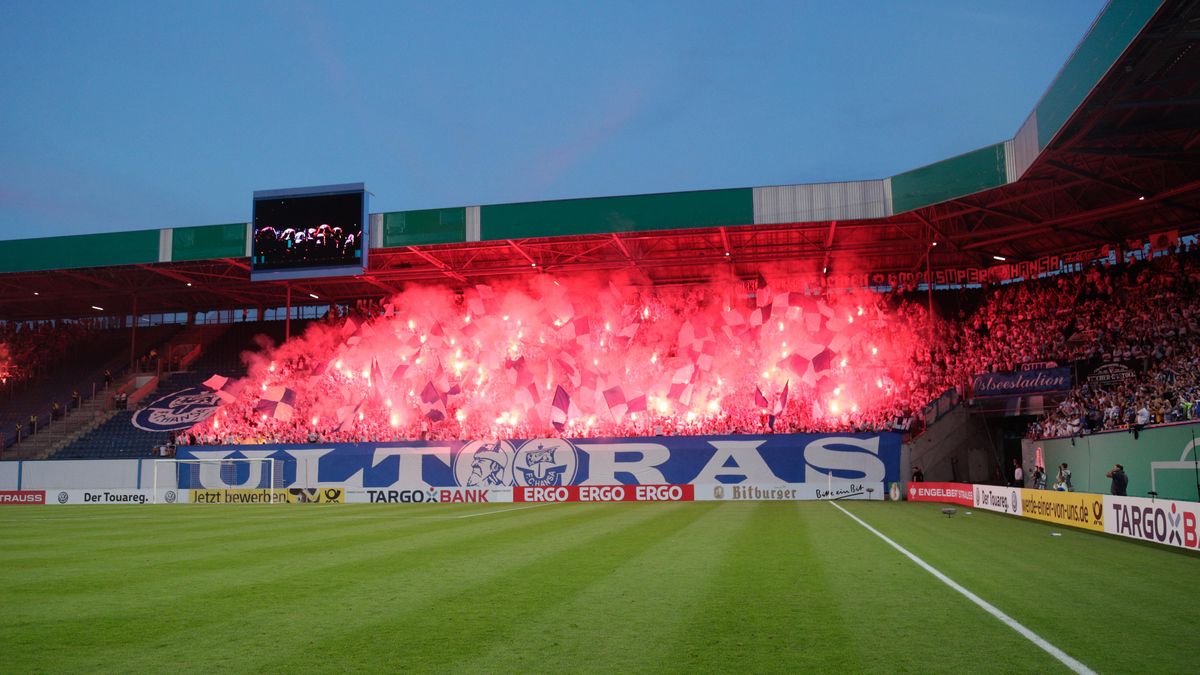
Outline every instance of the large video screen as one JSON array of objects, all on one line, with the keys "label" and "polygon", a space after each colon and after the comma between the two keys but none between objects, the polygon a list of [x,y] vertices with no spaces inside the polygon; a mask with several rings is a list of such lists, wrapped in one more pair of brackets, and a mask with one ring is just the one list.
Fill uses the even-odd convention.
[{"label": "large video screen", "polygon": [[335,276],[359,274],[366,268],[368,253],[368,222],[367,193],[363,184],[352,184],[255,192],[252,225],[252,253],[251,278],[255,280]]}]

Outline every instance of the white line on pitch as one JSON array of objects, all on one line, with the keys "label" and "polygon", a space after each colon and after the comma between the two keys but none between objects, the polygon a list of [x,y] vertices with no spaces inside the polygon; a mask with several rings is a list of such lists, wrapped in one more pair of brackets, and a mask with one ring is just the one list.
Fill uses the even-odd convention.
[{"label": "white line on pitch", "polygon": [[463,515],[453,517],[457,519],[469,518],[479,516],[491,515],[499,513],[528,509],[543,506],[550,502],[527,505],[526,506],[503,509]]},{"label": "white line on pitch", "polygon": [[829,501],[832,505],[904,555],[933,576],[968,599],[1051,655],[1076,673],[1083,675],[1096,675],[1093,671],[1085,665],[1067,654],[986,601],[965,588],[844,508],[834,501]]}]

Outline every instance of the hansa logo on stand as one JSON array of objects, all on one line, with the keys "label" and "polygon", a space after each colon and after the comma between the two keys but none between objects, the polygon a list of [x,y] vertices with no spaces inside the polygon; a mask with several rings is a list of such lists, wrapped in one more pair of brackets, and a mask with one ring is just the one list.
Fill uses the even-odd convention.
[{"label": "hansa logo on stand", "polygon": [[69,499],[68,493],[64,491],[60,491],[57,496],[57,501],[61,504],[66,504]]},{"label": "hansa logo on stand", "polygon": [[512,445],[505,441],[474,441],[463,447],[454,459],[454,473],[457,484],[466,487],[495,487],[512,485],[513,481],[512,471],[514,451]]},{"label": "hansa logo on stand", "polygon": [[515,455],[513,475],[516,485],[537,487],[550,486],[564,486],[572,484],[576,475],[579,462],[577,452],[573,445],[562,439],[535,439],[525,442]]},{"label": "hansa logo on stand", "polygon": [[167,490],[164,495],[164,499],[165,503],[172,504],[177,501],[177,493],[173,490]]},{"label": "hansa logo on stand", "polygon": [[209,418],[218,407],[219,399],[213,391],[203,387],[190,387],[160,398],[134,414],[131,424],[145,431],[160,432],[185,429]]}]

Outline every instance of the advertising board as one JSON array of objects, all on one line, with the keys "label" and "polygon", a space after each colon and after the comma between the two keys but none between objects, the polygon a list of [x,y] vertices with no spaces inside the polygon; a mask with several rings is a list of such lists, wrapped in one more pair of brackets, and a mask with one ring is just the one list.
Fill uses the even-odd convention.
[{"label": "advertising board", "polygon": [[521,486],[513,489],[513,502],[615,502],[636,501],[640,502],[657,501],[694,501],[694,485],[642,485],[578,485],[543,487]]},{"label": "advertising board", "polygon": [[972,485],[959,483],[925,482],[915,482],[908,485],[907,495],[909,501],[920,501],[950,503],[968,506],[974,506],[974,490]]},{"label": "advertising board", "polygon": [[25,505],[46,504],[45,491],[41,490],[0,490],[0,506],[9,505]]},{"label": "advertising board", "polygon": [[254,488],[192,489],[188,490],[188,502],[195,504],[260,504],[283,503],[328,504],[345,502],[345,491],[339,487],[323,487],[321,488],[255,489]]},{"label": "advertising board", "polygon": [[1110,534],[1192,550],[1200,550],[1200,539],[1197,532],[1197,522],[1200,517],[1200,503],[1168,500],[1153,500],[1145,498],[1107,496],[1103,497],[1104,505],[1103,530]]},{"label": "advertising board", "polygon": [[1013,515],[1022,515],[1021,488],[980,485],[973,485],[973,504],[975,508]]},{"label": "advertising board", "polygon": [[350,489],[346,490],[346,503],[424,504],[498,503],[513,502],[513,488],[430,488],[420,489]]},{"label": "advertising board", "polygon": [[[103,489],[95,490],[73,489],[49,490],[47,504],[58,505],[150,504],[154,502],[152,490],[148,489]],[[165,491],[161,500],[168,503],[176,502],[177,494],[173,491]]]},{"label": "advertising board", "polygon": [[1025,489],[1020,491],[1020,500],[1021,514],[1026,517],[1062,525],[1077,527],[1094,531],[1104,531],[1103,519],[1104,515],[1103,494],[1045,490]]}]

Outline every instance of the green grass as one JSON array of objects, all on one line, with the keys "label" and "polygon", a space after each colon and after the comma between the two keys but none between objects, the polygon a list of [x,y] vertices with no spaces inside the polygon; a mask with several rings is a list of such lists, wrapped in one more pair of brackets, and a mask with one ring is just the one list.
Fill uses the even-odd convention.
[{"label": "green grass", "polygon": [[[13,507],[0,512],[0,668],[5,672],[315,671],[413,670],[447,672],[613,671],[666,672],[1067,672],[1052,657],[924,571],[828,503],[711,503],[680,504],[570,504],[523,508],[512,505],[156,506]],[[1195,625],[1200,556],[989,513],[943,517],[937,504],[850,503],[843,506],[1055,645],[1099,672],[1183,672],[1193,670],[1200,644]]]}]

